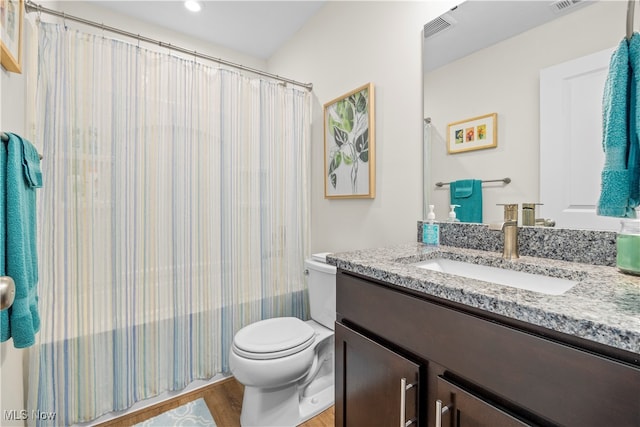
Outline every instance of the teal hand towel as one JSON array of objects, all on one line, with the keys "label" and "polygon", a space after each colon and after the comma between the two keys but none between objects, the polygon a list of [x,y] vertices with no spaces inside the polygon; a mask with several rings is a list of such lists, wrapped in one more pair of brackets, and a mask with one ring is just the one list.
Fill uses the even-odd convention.
[{"label": "teal hand towel", "polygon": [[637,101],[640,94],[640,34],[634,33],[629,43],[629,52],[630,62],[633,73],[633,77],[631,85],[630,108],[630,135],[627,159],[627,167],[629,183],[629,205],[627,211],[627,216],[632,217],[636,215],[630,210],[640,206],[640,102]]},{"label": "teal hand towel", "polygon": [[39,153],[33,145],[27,141],[23,140],[22,149],[23,150],[22,157],[22,166],[23,164],[25,178],[27,185],[33,188],[42,188],[42,174],[40,166],[40,162]]},{"label": "teal hand towel", "polygon": [[450,183],[450,195],[451,205],[459,205],[455,210],[457,218],[462,222],[482,223],[482,180],[468,179],[470,180],[460,180]]},{"label": "teal hand towel", "polygon": [[6,162],[3,196],[5,209],[4,224],[6,231],[3,235],[5,244],[4,273],[13,278],[16,286],[15,300],[13,304],[0,318],[2,322],[0,340],[5,341],[12,337],[15,348],[23,348],[35,344],[35,334],[39,331],[40,321],[37,304],[38,263],[36,245],[36,198],[35,189],[42,186],[42,177],[37,150],[26,140],[14,134],[9,134],[9,140],[1,161]]},{"label": "teal hand towel", "polygon": [[[625,38],[620,43],[611,58],[603,96],[603,132],[602,143],[605,156],[605,162],[601,176],[601,191],[597,207],[597,215],[619,217],[629,216],[632,211],[629,204],[631,180],[628,167],[630,140],[630,110],[633,99],[635,105],[633,90],[628,42]],[[632,39],[636,39],[637,44],[637,34]]]}]

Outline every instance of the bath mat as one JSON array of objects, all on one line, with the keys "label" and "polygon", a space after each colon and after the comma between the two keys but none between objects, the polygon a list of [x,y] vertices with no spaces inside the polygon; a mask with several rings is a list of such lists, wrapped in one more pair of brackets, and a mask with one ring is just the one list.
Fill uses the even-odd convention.
[{"label": "bath mat", "polygon": [[216,424],[204,400],[201,398],[192,401],[137,424],[134,426],[149,427],[190,426],[202,426],[215,427]]}]

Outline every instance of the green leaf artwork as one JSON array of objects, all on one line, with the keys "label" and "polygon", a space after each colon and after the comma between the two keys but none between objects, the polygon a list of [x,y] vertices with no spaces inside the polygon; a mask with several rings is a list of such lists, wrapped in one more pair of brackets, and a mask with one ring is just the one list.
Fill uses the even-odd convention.
[{"label": "green leaf artwork", "polygon": [[328,156],[329,164],[327,174],[330,183],[334,190],[338,187],[340,177],[345,178],[345,175],[340,176],[336,173],[339,168],[350,168],[349,175],[352,194],[358,194],[358,170],[361,163],[367,164],[369,159],[369,90],[368,86],[360,91],[344,98],[327,107],[327,134],[329,150]]}]

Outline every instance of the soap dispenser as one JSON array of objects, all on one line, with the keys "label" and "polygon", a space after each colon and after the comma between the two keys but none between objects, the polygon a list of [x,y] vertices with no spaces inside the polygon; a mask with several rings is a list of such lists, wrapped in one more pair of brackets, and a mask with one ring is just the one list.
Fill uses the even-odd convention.
[{"label": "soap dispenser", "polygon": [[455,205],[450,205],[450,212],[449,212],[447,221],[450,222],[460,222],[460,221],[456,216],[455,207],[460,207],[460,205],[457,205],[453,204]]},{"label": "soap dispenser", "polygon": [[429,205],[429,212],[427,215],[427,219],[429,223],[433,223],[435,219],[434,206],[435,205]]},{"label": "soap dispenser", "polygon": [[427,215],[427,223],[423,223],[423,231],[422,240],[424,244],[431,246],[439,246],[439,239],[440,235],[439,230],[439,225],[434,223],[435,217],[434,209],[434,205],[429,205],[429,212]]},{"label": "soap dispenser", "polygon": [[640,275],[640,207],[635,209],[635,219],[630,218],[621,220],[621,228],[617,235],[616,241],[617,249],[616,264],[619,270],[629,274]]}]

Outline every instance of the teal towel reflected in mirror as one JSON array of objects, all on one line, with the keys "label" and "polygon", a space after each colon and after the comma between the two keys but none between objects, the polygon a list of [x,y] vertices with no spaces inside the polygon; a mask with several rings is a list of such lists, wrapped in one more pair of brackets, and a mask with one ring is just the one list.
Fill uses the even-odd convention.
[{"label": "teal towel reflected in mirror", "polygon": [[468,179],[455,181],[450,183],[450,205],[460,205],[454,209],[460,222],[475,223],[482,223],[483,218],[482,193],[482,181],[475,179]]}]

